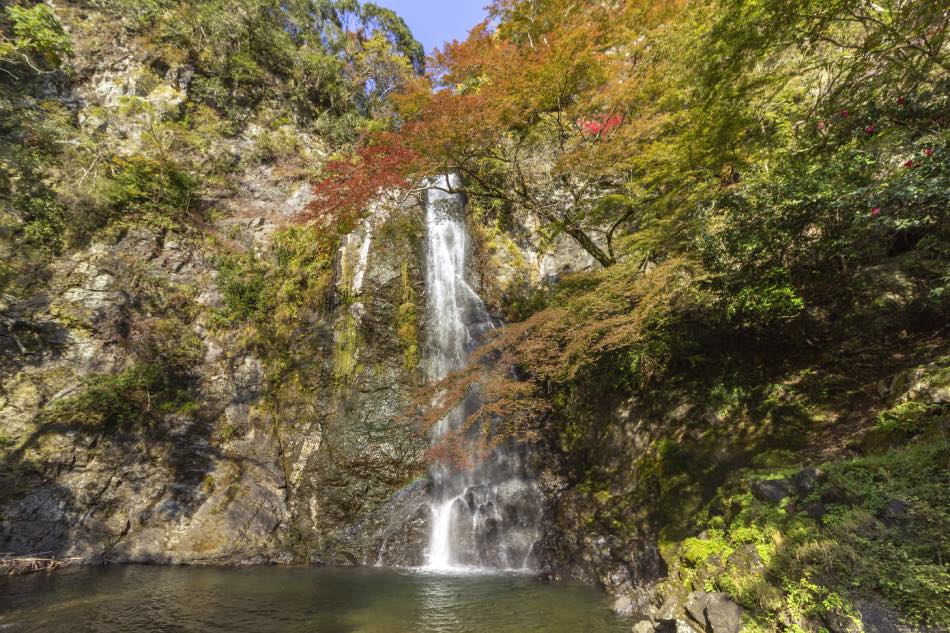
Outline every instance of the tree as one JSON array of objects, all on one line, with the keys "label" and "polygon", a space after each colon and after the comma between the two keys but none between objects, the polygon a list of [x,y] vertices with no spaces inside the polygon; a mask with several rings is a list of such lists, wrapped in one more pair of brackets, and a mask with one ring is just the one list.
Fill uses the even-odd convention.
[{"label": "tree", "polygon": [[390,132],[373,134],[371,142],[367,141],[357,150],[354,156],[332,159],[325,167],[325,177],[313,187],[314,200],[309,206],[308,219],[316,219],[335,226],[339,234],[352,229],[358,216],[372,200],[385,191],[404,189],[410,186],[409,175],[412,166],[421,160],[412,147],[407,146],[401,136]]},{"label": "tree", "polygon": [[[659,60],[652,52],[652,29],[680,9],[678,2],[656,2],[647,12],[634,5],[617,8],[610,5],[582,6],[563,0],[523,3],[497,2],[490,7],[492,18],[502,20],[495,31],[486,22],[476,27],[465,41],[451,43],[433,56],[427,76],[408,82],[402,92],[394,96],[400,123],[397,131],[414,150],[420,161],[405,170],[405,176],[419,180],[433,173],[456,171],[462,176],[463,192],[483,204],[489,215],[521,213],[533,216],[548,234],[566,233],[606,268],[616,262],[615,237],[636,228],[637,205],[652,194],[630,186],[631,150],[638,137],[629,125],[634,117],[649,118],[653,113],[636,111],[639,104],[630,95],[656,79]],[[352,205],[365,205],[366,200],[354,199]]]}]

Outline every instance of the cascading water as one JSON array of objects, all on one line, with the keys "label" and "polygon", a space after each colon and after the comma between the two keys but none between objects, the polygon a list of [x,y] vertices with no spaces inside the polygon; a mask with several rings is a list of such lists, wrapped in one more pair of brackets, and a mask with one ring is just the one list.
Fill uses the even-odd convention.
[{"label": "cascading water", "polygon": [[[474,468],[462,469],[440,462],[432,466],[433,494],[427,567],[438,571],[469,568],[530,569],[534,566],[534,547],[539,538],[540,498],[536,487],[525,472],[520,446],[506,442]],[[462,186],[457,175],[432,178],[426,193],[426,217],[428,236],[427,269],[430,327],[428,362],[429,379],[436,381],[464,367],[481,334],[492,327],[492,322],[479,296],[466,281],[468,242],[465,226],[463,196],[453,192]],[[433,431],[433,442],[439,442],[462,425],[472,403],[462,403],[439,422]]]}]

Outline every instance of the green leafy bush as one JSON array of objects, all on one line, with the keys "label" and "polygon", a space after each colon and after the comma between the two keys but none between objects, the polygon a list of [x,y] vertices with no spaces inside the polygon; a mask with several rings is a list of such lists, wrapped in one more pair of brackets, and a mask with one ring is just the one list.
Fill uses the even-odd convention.
[{"label": "green leafy bush", "polygon": [[297,227],[282,230],[276,233],[269,252],[262,256],[253,252],[221,254],[217,261],[218,283],[225,306],[217,316],[220,321],[231,324],[243,323],[251,326],[256,342],[270,352],[280,353],[278,341],[283,341],[294,332],[303,313],[317,313],[325,308],[331,280],[332,255],[335,251],[338,235],[313,227]]},{"label": "green leafy bush", "polygon": [[167,213],[180,217],[192,209],[197,186],[197,174],[190,173],[174,162],[158,160],[139,155],[134,155],[129,157],[117,157],[113,159],[111,175],[105,186],[105,193],[116,215],[153,212]]},{"label": "green leafy bush", "polygon": [[174,412],[191,401],[190,395],[178,376],[158,364],[136,364],[124,370],[113,374],[101,374],[90,377],[81,388],[80,392],[55,402],[43,413],[42,420],[47,425],[110,433],[146,428],[160,420],[163,415]]},{"label": "green leafy bush", "polygon": [[0,19],[0,67],[6,65],[14,68],[23,66],[33,71],[40,71],[37,65],[56,68],[61,65],[72,53],[72,46],[69,36],[49,5],[38,3],[30,7],[14,4],[10,4],[4,8],[4,15]]}]

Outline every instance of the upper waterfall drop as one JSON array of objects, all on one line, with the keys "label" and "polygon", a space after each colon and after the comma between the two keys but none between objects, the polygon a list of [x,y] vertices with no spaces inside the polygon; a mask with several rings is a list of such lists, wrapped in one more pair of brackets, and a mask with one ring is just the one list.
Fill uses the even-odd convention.
[{"label": "upper waterfall drop", "polygon": [[[505,569],[532,569],[534,549],[540,534],[540,495],[525,471],[520,446],[507,442],[495,449],[484,461],[469,469],[460,469],[444,462],[432,465],[432,516],[427,557],[427,569],[452,570],[478,568]],[[462,187],[458,175],[450,174],[430,179],[426,192],[427,259],[426,276],[430,322],[428,348],[428,379],[437,381],[466,366],[470,354],[484,332],[493,327],[492,321],[479,295],[466,280],[469,247],[464,216],[465,208],[463,195],[454,192]],[[437,424],[433,433],[434,443],[462,427],[470,404],[462,403]]]}]

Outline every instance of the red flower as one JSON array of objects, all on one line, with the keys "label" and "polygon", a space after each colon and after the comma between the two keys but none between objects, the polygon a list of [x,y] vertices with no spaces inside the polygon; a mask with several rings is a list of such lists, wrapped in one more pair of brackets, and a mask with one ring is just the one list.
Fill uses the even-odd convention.
[{"label": "red flower", "polygon": [[847,109],[843,109],[842,111],[841,109],[840,115],[842,118],[846,118],[849,116],[849,112]]},{"label": "red flower", "polygon": [[930,157],[932,157],[933,153],[933,149],[928,147],[923,150],[924,155],[929,158]]},{"label": "red flower", "polygon": [[875,129],[873,125],[868,125],[865,129],[866,134],[871,135],[874,133]]},{"label": "red flower", "polygon": [[871,210],[871,216],[874,217],[878,216],[880,213],[880,208],[878,207],[873,207]]},{"label": "red flower", "polygon": [[819,120],[818,125],[818,129],[821,130],[825,130],[826,126],[826,124],[824,120]]},{"label": "red flower", "polygon": [[900,106],[904,106],[906,104],[906,100],[904,96],[900,96],[897,100],[897,104]]},{"label": "red flower", "polygon": [[916,165],[912,158],[903,163],[906,168],[912,168]]}]

